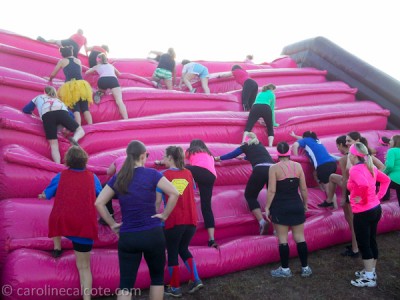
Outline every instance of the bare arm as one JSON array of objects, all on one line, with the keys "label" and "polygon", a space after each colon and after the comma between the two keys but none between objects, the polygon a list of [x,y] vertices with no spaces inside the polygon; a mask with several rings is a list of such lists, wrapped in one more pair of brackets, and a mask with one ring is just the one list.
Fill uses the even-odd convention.
[{"label": "bare arm", "polygon": [[292,146],[292,151],[293,155],[296,155],[297,157],[298,153],[299,143],[297,142],[295,142]]},{"label": "bare arm", "polygon": [[164,209],[163,213],[159,213],[151,217],[156,217],[161,219],[165,221],[168,217],[174,208],[177,202],[179,196],[179,192],[176,189],[173,184],[164,177],[162,177],[159,181],[157,185],[157,187],[161,189],[164,193],[168,195],[168,201],[166,206]]},{"label": "bare arm", "polygon": [[302,198],[305,211],[309,210],[308,209],[308,192],[307,188],[306,183],[304,172],[300,164],[297,164],[296,167],[298,169],[299,175],[299,185],[300,193]]},{"label": "bare arm", "polygon": [[110,176],[114,175],[116,172],[116,167],[114,162],[108,167],[107,171],[107,175]]},{"label": "bare arm", "polygon": [[296,135],[294,131],[293,130],[290,134],[290,136],[291,136],[297,139],[297,140],[302,139],[302,136],[300,136]]},{"label": "bare arm", "polygon": [[122,74],[118,71],[119,70],[114,67],[115,75],[118,77],[122,76],[120,75]]},{"label": "bare arm", "polygon": [[63,67],[64,63],[64,59],[60,59],[62,60],[59,60],[56,66],[51,74],[50,73],[49,81],[52,81],[54,77],[58,74],[59,70]]},{"label": "bare arm", "polygon": [[95,205],[97,210],[100,215],[104,220],[111,228],[114,232],[118,233],[120,227],[122,223],[116,223],[108,211],[106,207],[106,204],[113,198],[115,194],[113,190],[112,190],[110,186],[106,185],[102,190],[98,196],[96,200]]},{"label": "bare arm", "polygon": [[160,209],[162,201],[162,194],[158,192],[156,192],[156,212],[159,213],[160,213]]},{"label": "bare arm", "polygon": [[270,221],[271,221],[269,216],[270,214],[270,209],[271,205],[276,193],[276,174],[275,170],[276,166],[271,166],[269,170],[269,178],[267,194],[267,199],[265,209],[266,214],[266,218]]}]

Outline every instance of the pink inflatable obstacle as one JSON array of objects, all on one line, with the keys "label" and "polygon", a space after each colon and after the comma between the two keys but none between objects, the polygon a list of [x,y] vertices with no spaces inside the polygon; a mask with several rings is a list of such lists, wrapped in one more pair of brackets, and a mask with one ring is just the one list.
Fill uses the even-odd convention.
[{"label": "pink inflatable obstacle", "polygon": [[[32,291],[52,287],[56,290],[63,288],[79,288],[79,279],[72,251],[67,251],[57,260],[51,257],[49,252],[26,248],[22,248],[11,252],[8,256],[3,271],[3,284],[12,284],[13,290],[26,288]],[[234,239],[227,239],[220,242],[220,251],[204,246],[191,246],[191,251],[195,258],[199,274],[203,278],[212,277],[238,271],[279,260],[279,256],[276,237],[272,235],[268,236],[259,236],[254,234],[240,236]],[[332,212],[326,211],[308,218],[305,224],[305,234],[308,245],[309,251],[314,251],[348,241],[350,233],[341,210]],[[91,258],[91,268],[94,275],[93,288],[98,291],[102,288],[116,289],[118,284],[119,272],[117,256],[117,251],[109,249],[94,249]],[[398,204],[392,201],[382,205],[383,211],[382,218],[378,227],[378,232],[382,233],[399,229],[398,218]],[[142,261],[134,288],[147,288],[150,284],[147,267]],[[30,299],[79,299],[79,295],[66,297],[49,293],[51,295],[37,294],[32,294]],[[291,256],[297,255],[295,244],[290,236],[289,243],[292,250]],[[188,280],[188,274],[182,269],[182,281]],[[18,299],[18,295],[12,294],[4,299]],[[39,270],[43,276],[32,276]],[[164,278],[169,279],[167,272]]]}]

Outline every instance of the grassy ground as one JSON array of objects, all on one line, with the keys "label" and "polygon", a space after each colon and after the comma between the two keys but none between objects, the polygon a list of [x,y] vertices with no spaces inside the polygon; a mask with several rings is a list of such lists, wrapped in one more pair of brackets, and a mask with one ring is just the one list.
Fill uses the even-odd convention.
[{"label": "grassy ground", "polygon": [[[279,267],[279,263],[269,264],[252,269],[223,276],[203,280],[205,287],[192,296],[186,293],[186,284],[183,285],[184,296],[180,299],[202,300],[211,299],[224,300],[249,299],[253,300],[260,299],[272,299],[276,300],[283,299],[341,299],[400,299],[400,232],[392,232],[378,236],[378,244],[380,251],[380,256],[377,267],[378,283],[377,288],[358,288],[351,285],[350,280],[354,278],[354,271],[362,269],[362,258],[341,257],[339,253],[344,250],[344,244],[311,253],[309,257],[309,263],[313,271],[313,277],[303,279],[300,275],[300,262],[297,258],[290,259],[290,265],[294,276],[290,278],[271,278],[270,270]],[[131,299],[148,299],[148,290],[143,290],[141,296],[136,296]],[[112,300],[117,299],[108,297],[101,300]]]}]

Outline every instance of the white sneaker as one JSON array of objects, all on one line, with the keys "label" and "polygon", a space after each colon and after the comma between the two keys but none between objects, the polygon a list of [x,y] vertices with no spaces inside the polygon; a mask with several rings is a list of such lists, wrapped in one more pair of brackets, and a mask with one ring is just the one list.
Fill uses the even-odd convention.
[{"label": "white sneaker", "polygon": [[312,269],[308,266],[304,268],[302,268],[301,275],[303,277],[310,277],[312,274]]},{"label": "white sneaker", "polygon": [[[356,271],[355,274],[355,275],[357,278],[361,278],[366,277],[366,273],[364,269],[360,271]],[[373,279],[376,280],[377,280],[377,276],[376,272],[373,272]]]},{"label": "white sneaker", "polygon": [[292,273],[290,269],[284,271],[282,267],[277,268],[279,269],[273,270],[271,272],[272,277],[274,277],[287,278],[292,276]]},{"label": "white sneaker", "polygon": [[376,287],[377,284],[375,279],[369,279],[365,277],[363,277],[353,280],[351,280],[351,284],[354,286],[359,287]]}]

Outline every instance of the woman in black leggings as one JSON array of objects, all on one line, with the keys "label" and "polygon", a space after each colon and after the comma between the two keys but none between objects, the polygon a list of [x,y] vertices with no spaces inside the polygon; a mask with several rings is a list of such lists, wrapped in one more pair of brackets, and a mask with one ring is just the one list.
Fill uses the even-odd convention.
[{"label": "woman in black leggings", "polygon": [[189,148],[186,151],[186,157],[190,164],[185,167],[191,171],[194,179],[198,185],[200,194],[201,208],[205,226],[208,232],[209,237],[208,246],[211,247],[218,248],[218,245],[215,241],[214,233],[215,229],[214,215],[213,215],[211,203],[213,189],[216,178],[216,173],[214,163],[214,159],[209,149],[202,140],[195,139],[191,141]]},{"label": "woman in black leggings", "polygon": [[270,155],[264,146],[264,145],[259,142],[256,135],[252,132],[247,132],[245,135],[245,141],[242,145],[231,152],[215,158],[216,161],[232,159],[244,153],[246,155],[246,159],[252,164],[253,170],[251,175],[247,183],[245,191],[245,197],[250,209],[256,218],[260,226],[260,234],[263,235],[267,233],[268,228],[268,224],[262,215],[259,202],[257,200],[259,194],[265,185],[268,185],[269,175],[269,168],[274,163]]},{"label": "woman in black leggings", "polygon": [[245,132],[250,132],[259,118],[263,118],[266,125],[268,137],[269,147],[273,146],[274,135],[274,131],[273,126],[279,126],[275,122],[275,95],[273,91],[277,88],[273,84],[269,84],[263,87],[261,93],[258,94],[254,103],[251,108],[245,128]]}]

